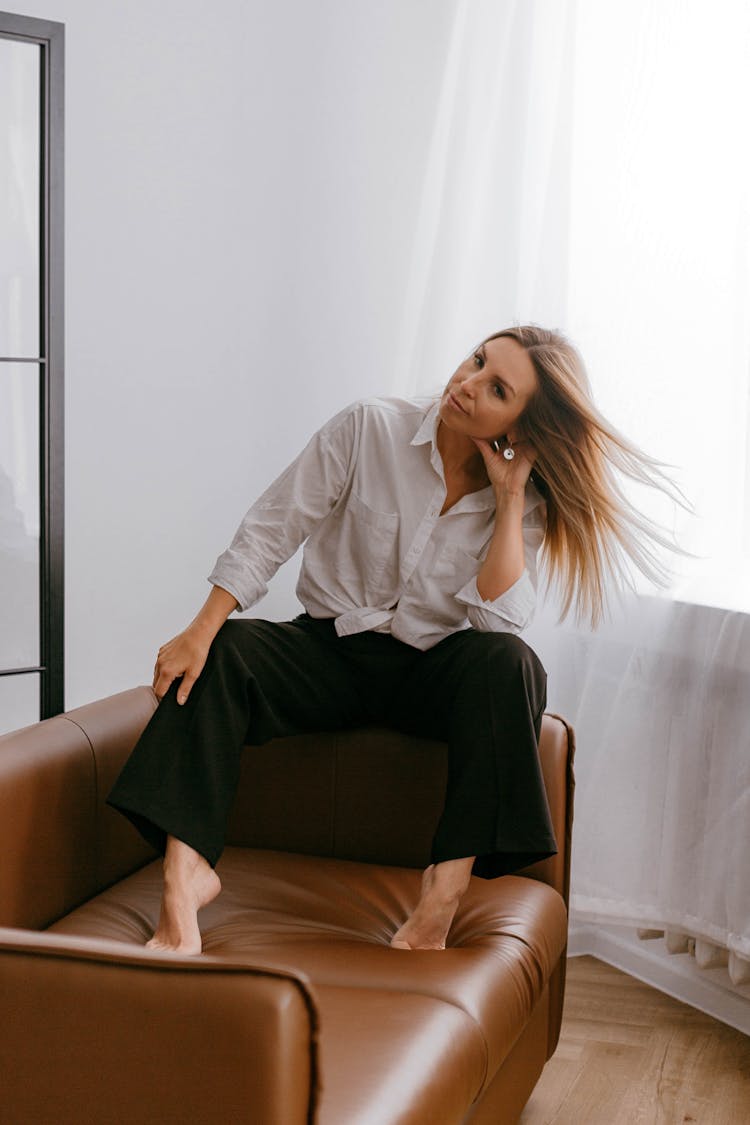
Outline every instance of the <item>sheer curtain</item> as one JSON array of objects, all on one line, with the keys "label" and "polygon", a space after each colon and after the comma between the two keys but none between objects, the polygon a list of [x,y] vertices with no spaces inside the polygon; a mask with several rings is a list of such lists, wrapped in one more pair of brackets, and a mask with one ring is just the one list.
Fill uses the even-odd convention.
[{"label": "sheer curtain", "polygon": [[746,139],[747,108],[750,103],[750,10],[742,0],[726,0],[710,7],[692,0],[641,0],[624,8],[578,0],[572,131],[569,300],[567,326],[583,349],[602,410],[637,442],[669,464],[695,509],[693,517],[659,504],[657,497],[641,496],[641,503],[664,520],[672,518],[679,540],[698,557],[679,565],[672,596],[750,612],[750,533],[748,417],[750,374],[750,146]]},{"label": "sheer curtain", "polygon": [[402,318],[400,360],[393,377],[394,394],[438,387],[475,341],[517,318],[562,325],[567,313],[571,135],[574,68],[574,5],[555,0],[499,3],[495,0],[457,0],[452,38],[435,119],[420,206],[415,225],[411,265]]},{"label": "sheer curtain", "polygon": [[747,432],[750,377],[750,154],[745,125],[750,96],[750,8],[741,0],[708,6],[689,0],[636,0],[625,7],[588,0],[525,0],[515,3],[458,1],[414,241],[395,392],[437,388],[477,339],[507,324],[530,321],[563,329],[582,351],[601,410],[630,438],[666,463],[695,510],[691,515],[649,492],[633,494],[641,508],[670,527],[694,557],[677,561],[672,589],[659,594],[640,583],[598,633],[556,620],[555,606],[548,600],[528,634],[549,672],[549,704],[571,720],[578,732],[570,922],[611,923],[690,936],[707,965],[729,961],[728,988],[750,996],[750,883],[744,870],[750,847],[750,451]]}]

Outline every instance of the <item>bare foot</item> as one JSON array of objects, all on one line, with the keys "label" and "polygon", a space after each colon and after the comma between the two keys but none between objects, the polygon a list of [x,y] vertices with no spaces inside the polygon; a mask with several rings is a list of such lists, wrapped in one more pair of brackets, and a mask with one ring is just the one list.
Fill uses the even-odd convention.
[{"label": "bare foot", "polygon": [[394,935],[390,943],[392,947],[404,949],[444,949],[447,936],[461,898],[469,883],[474,857],[467,857],[429,866],[423,873],[420,899],[413,913]]},{"label": "bare foot", "polygon": [[202,953],[202,943],[197,917],[198,911],[214,899],[222,889],[219,877],[204,857],[184,842],[169,835],[164,862],[164,885],[158,926],[151,940],[146,943],[147,949],[172,951],[190,955]]}]

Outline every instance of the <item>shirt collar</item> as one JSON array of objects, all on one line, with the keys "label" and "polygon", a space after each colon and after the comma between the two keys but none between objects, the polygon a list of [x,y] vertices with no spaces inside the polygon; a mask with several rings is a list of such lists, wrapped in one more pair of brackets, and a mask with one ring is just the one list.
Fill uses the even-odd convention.
[{"label": "shirt collar", "polygon": [[[436,439],[439,417],[440,399],[435,399],[429,407],[410,444],[417,445],[431,443],[430,459],[433,466],[444,481],[443,467]],[[461,510],[495,510],[495,501],[491,486],[469,494],[462,499],[457,506]],[[524,515],[528,514],[531,510],[544,502],[543,498],[530,479],[526,486],[525,493]]]},{"label": "shirt collar", "polygon": [[439,405],[439,400],[437,399],[432,402],[422,420],[410,444],[415,445],[424,444],[431,440],[434,449],[436,449],[436,437],[438,421]]}]

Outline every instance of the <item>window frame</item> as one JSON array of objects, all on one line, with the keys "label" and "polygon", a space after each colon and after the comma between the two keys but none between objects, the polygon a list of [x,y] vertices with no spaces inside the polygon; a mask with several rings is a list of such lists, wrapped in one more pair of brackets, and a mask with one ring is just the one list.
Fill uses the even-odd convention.
[{"label": "window frame", "polygon": [[0,668],[0,676],[39,674],[40,719],[47,718],[64,711],[64,44],[64,24],[0,11],[0,38],[38,44],[40,48],[40,179],[39,212],[40,218],[39,355],[35,357],[0,357],[0,362],[31,362],[39,367],[39,486],[40,490],[39,645],[39,666],[27,668]]}]

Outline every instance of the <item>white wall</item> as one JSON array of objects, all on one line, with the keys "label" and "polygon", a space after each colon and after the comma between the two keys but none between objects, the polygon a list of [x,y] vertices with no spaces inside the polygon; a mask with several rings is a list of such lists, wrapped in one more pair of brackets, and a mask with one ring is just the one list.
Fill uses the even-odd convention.
[{"label": "white wall", "polygon": [[[314,427],[355,397],[387,391],[401,328],[400,315],[424,167],[455,0],[382,0],[376,5],[340,0],[283,0],[274,4],[246,0],[103,3],[99,0],[37,0],[12,6],[16,12],[66,24],[66,598],[67,708],[150,680],[156,649],[190,620],[209,591],[205,578],[250,503],[304,444]],[[284,566],[256,614],[281,619],[300,611],[293,593],[297,565]]]}]

